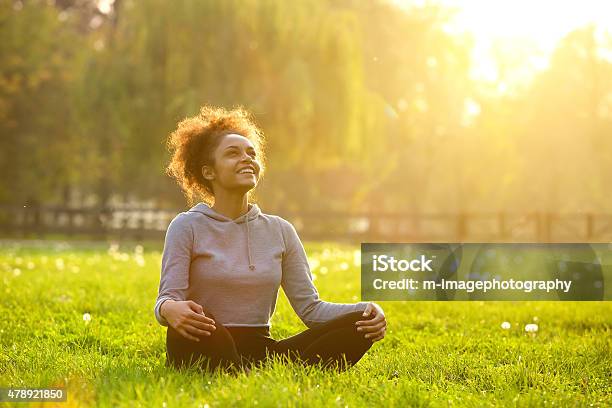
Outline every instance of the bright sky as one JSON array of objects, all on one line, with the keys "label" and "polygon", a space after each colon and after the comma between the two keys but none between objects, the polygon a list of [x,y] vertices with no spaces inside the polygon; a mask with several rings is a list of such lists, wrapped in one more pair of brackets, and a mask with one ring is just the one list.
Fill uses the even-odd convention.
[{"label": "bright sky", "polygon": [[97,0],[97,6],[100,12],[106,14],[110,13],[112,9],[115,0]]},{"label": "bright sky", "polygon": [[[500,59],[507,59],[506,63],[514,64],[514,78],[506,76],[506,80],[520,81],[530,78],[536,70],[546,68],[550,54],[559,40],[574,29],[592,23],[602,32],[612,33],[612,0],[514,0],[510,1],[490,0],[389,0],[401,7],[421,7],[427,4],[436,4],[447,5],[458,9],[457,17],[448,28],[449,32],[468,32],[473,36],[475,43],[472,58],[474,67],[472,73],[473,77],[485,82],[495,83],[502,94],[508,84],[501,83],[498,68]],[[611,50],[606,50],[606,58],[612,59]],[[523,54],[517,54],[517,50],[522,50]]]}]

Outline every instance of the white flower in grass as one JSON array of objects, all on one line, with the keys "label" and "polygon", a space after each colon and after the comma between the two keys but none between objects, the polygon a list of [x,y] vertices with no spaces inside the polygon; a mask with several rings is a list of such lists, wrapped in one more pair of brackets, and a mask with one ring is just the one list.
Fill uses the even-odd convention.
[{"label": "white flower in grass", "polygon": [[35,268],[35,264],[33,262],[29,261],[27,264],[27,268],[30,269],[30,270]]},{"label": "white flower in grass", "polygon": [[19,268],[15,268],[14,270],[13,268],[13,272],[14,276],[20,276],[21,274],[21,270]]},{"label": "white flower in grass", "polygon": [[501,324],[501,328],[505,330],[507,330],[511,328],[511,323],[506,321],[505,321]]},{"label": "white flower in grass", "polygon": [[536,324],[530,323],[532,324],[527,324],[525,327],[525,331],[529,333],[534,333],[538,331],[538,325]]},{"label": "white flower in grass", "polygon": [[88,324],[91,320],[91,315],[88,313],[84,313],[83,315],[83,319],[86,324]]},{"label": "white flower in grass", "polygon": [[61,258],[57,258],[55,261],[56,268],[59,270],[63,270],[65,266],[64,260]]},{"label": "white flower in grass", "polygon": [[349,266],[347,262],[342,262],[340,265],[340,269],[342,270],[346,270],[350,267]]},{"label": "white flower in grass", "polygon": [[328,270],[328,268],[324,266],[320,268],[319,271],[320,273],[324,275],[327,274]]},{"label": "white flower in grass", "polygon": [[143,246],[139,244],[140,245],[136,245],[134,251],[137,254],[143,254],[144,250]]},{"label": "white flower in grass", "polygon": [[145,261],[144,257],[140,256],[136,256],[135,259],[136,262],[139,267],[144,267],[146,262]]}]

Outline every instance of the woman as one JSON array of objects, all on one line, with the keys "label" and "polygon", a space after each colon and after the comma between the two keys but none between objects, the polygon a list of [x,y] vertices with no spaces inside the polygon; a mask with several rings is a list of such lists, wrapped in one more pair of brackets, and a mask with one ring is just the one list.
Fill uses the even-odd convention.
[{"label": "woman", "polygon": [[[357,362],[374,342],[384,338],[386,327],[385,315],[378,304],[365,302],[352,304],[332,303],[321,300],[313,283],[305,251],[292,224],[278,216],[262,213],[257,205],[247,199],[264,172],[263,135],[242,107],[229,111],[219,108],[203,107],[198,115],[181,121],[167,141],[173,156],[166,172],[176,179],[191,203],[201,200],[190,209],[177,215],[171,222],[166,233],[158,297],[154,309],[156,318],[161,325],[168,327],[166,342],[167,365],[178,367],[195,364],[209,368],[249,368],[253,363],[262,361],[269,355],[278,355],[309,364],[321,364],[343,370]],[[289,338],[277,340],[270,337],[270,319],[275,309],[279,285],[283,288],[293,308],[308,329]]]}]

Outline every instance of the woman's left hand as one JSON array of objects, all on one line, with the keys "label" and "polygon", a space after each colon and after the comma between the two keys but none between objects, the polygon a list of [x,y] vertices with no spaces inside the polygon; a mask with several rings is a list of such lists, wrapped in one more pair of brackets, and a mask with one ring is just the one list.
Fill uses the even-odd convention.
[{"label": "woman's left hand", "polygon": [[382,308],[375,303],[368,303],[363,313],[363,317],[371,315],[374,316],[367,320],[358,321],[355,323],[358,331],[365,334],[365,338],[371,339],[373,343],[383,339],[385,335],[387,326],[385,316]]}]

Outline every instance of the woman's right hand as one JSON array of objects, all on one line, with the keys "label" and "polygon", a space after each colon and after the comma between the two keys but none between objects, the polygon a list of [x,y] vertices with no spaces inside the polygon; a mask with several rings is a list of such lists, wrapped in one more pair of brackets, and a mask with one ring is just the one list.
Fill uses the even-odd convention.
[{"label": "woman's right hand", "polygon": [[210,336],[216,328],[214,320],[204,315],[202,306],[190,300],[186,301],[177,301],[171,299],[164,301],[159,312],[174,329],[184,337],[191,340],[199,342],[200,340],[197,336]]}]

